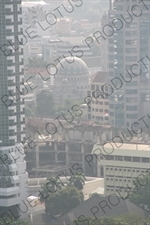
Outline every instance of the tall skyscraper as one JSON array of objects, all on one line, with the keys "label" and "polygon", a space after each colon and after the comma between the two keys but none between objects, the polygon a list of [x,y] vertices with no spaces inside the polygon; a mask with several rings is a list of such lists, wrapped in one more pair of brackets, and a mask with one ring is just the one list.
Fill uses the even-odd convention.
[{"label": "tall skyscraper", "polygon": [[21,212],[21,208],[25,210],[24,202],[22,202],[26,200],[28,193],[28,189],[27,185],[28,175],[26,171],[26,163],[24,160],[25,155],[24,152],[22,142],[25,135],[25,125],[24,102],[23,94],[24,90],[24,72],[23,51],[22,14],[21,0],[1,0],[0,3],[0,216],[7,217],[9,213],[13,218],[13,211],[14,213],[14,217],[23,218],[26,214]]},{"label": "tall skyscraper", "polygon": [[[101,42],[101,46],[100,44],[101,52],[101,71],[104,72],[108,72],[108,39],[103,39],[102,37]],[[106,11],[102,17],[101,22],[101,27],[104,27],[107,23],[108,25],[108,15],[106,13]],[[108,28],[107,31],[108,33]]]},{"label": "tall skyscraper", "polygon": [[[118,84],[116,78],[116,86],[119,86],[118,90],[114,89],[114,91],[109,98],[110,114],[110,124],[119,127],[126,127],[130,128],[133,123],[138,121],[144,114],[144,113],[149,111],[149,104],[147,100],[149,99],[149,71],[148,73],[149,65],[149,58],[145,55],[149,56],[150,24],[150,14],[149,16],[150,5],[149,1],[127,0],[120,1],[116,0],[110,0],[109,21],[114,23],[116,27],[114,30],[114,34],[109,38],[109,81],[118,76]],[[119,79],[121,79],[123,84],[121,88]]]}]

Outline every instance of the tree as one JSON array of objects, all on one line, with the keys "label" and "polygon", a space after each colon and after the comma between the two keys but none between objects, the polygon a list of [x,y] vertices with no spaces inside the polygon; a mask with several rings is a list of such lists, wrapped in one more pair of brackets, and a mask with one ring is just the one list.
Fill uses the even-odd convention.
[{"label": "tree", "polygon": [[[76,224],[81,225],[144,225],[143,220],[139,217],[133,214],[125,214],[123,215],[119,215],[119,216],[117,215],[110,217],[95,218],[88,217],[84,217],[84,220],[76,221],[73,222],[73,225],[78,225]],[[149,219],[148,218],[145,222],[149,221]],[[81,222],[82,221],[84,222]]]},{"label": "tree", "polygon": [[75,188],[73,187],[66,187],[61,190],[57,191],[57,192],[50,195],[45,203],[45,211],[51,218],[52,219],[57,218],[55,217],[61,216],[65,214],[74,208],[82,202],[83,202],[84,198],[83,197],[83,193],[82,193]]},{"label": "tree", "polygon": [[46,184],[45,184],[41,187],[41,191],[39,193],[40,201],[43,202],[41,203],[46,202],[47,198],[45,197],[48,196],[52,193],[54,193],[58,190],[61,190],[63,185],[62,184],[59,179],[54,177],[49,177],[51,178],[47,178],[47,180]]},{"label": "tree", "polygon": [[80,104],[71,99],[65,99],[64,104],[62,105],[56,106],[56,109],[55,110],[57,115],[66,114],[64,113],[68,110],[71,110],[72,107],[77,104],[77,105]]},{"label": "tree", "polygon": [[138,216],[134,214],[125,214],[117,216],[112,216],[112,218],[117,219],[119,221],[121,221],[128,225],[143,225],[143,223],[142,218],[141,218]]},{"label": "tree", "polygon": [[142,206],[150,211],[150,200],[149,202],[150,194],[150,174],[149,174],[145,175],[145,177],[139,178],[138,178],[137,182],[138,190],[137,189],[137,188],[135,188],[137,191],[134,191],[136,192],[130,194],[129,199],[130,201],[139,206]]},{"label": "tree", "polygon": [[118,219],[108,218],[110,217],[97,218],[99,219],[94,218],[86,217],[88,218],[84,218],[84,222],[75,221],[74,220],[73,225],[79,224],[77,225],[127,225],[129,224],[116,220]]},{"label": "tree", "polygon": [[[13,225],[29,225],[29,223],[22,220],[18,220],[16,221],[12,219],[5,217],[7,218],[0,219],[0,225],[10,224]],[[11,220],[12,220],[12,221],[11,222]]]},{"label": "tree", "polygon": [[42,92],[38,94],[36,99],[37,103],[37,105],[36,110],[39,116],[53,117],[55,113],[54,109],[54,105],[53,96],[51,92],[44,90]]},{"label": "tree", "polygon": [[96,193],[92,193],[90,196],[90,198],[94,196],[100,197],[104,195],[99,194],[95,192]]},{"label": "tree", "polygon": [[78,190],[83,190],[83,185],[84,187],[85,181],[86,179],[84,175],[74,175],[76,176],[71,176],[70,180],[68,184],[68,186],[73,186],[71,185],[75,186]]}]

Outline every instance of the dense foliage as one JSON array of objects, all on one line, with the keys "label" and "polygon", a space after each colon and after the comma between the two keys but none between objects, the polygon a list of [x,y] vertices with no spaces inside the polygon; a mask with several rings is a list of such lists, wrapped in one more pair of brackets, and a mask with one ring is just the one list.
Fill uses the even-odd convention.
[{"label": "dense foliage", "polygon": [[88,217],[84,217],[84,216],[77,221],[75,221],[74,220],[73,225],[148,225],[150,221],[150,219],[144,220],[137,216],[133,214],[123,214],[125,215],[116,216],[116,215],[111,217],[107,217],[97,218],[99,219]]},{"label": "dense foliage", "polygon": [[77,176],[73,176],[68,179],[66,184],[65,184],[57,177],[51,177],[47,179],[47,183],[42,186],[40,191],[39,194],[40,200],[41,202],[45,202],[45,211],[52,219],[57,217],[63,215],[71,210],[84,201],[84,196],[82,192],[81,191],[83,188],[86,178],[82,175],[75,175]]},{"label": "dense foliage", "polygon": [[9,218],[3,218],[5,219],[0,219],[0,225],[8,225],[6,224],[15,225],[29,225],[29,223],[21,220],[15,221],[16,220],[12,220]]},{"label": "dense foliage", "polygon": [[150,212],[150,174],[145,174],[138,178],[136,182],[137,186],[133,192],[134,193],[131,193],[129,197],[130,201],[139,206],[143,206],[141,207],[148,209]]},{"label": "dense foliage", "polygon": [[36,109],[37,115],[45,117],[53,117],[55,113],[54,105],[53,96],[51,92],[47,91],[45,91],[43,90],[42,92],[38,94],[36,98],[37,104]]},{"label": "dense foliage", "polygon": [[75,187],[66,187],[61,190],[57,191],[56,193],[50,194],[50,196],[46,199],[45,206],[45,212],[52,218],[56,218],[57,216],[61,216],[65,214],[71,210],[72,209],[79,205],[84,199],[83,194],[80,190],[79,192]]}]

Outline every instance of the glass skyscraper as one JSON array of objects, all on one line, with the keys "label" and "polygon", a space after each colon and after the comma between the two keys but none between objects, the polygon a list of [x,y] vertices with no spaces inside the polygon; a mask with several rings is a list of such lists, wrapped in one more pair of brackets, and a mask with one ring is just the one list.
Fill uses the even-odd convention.
[{"label": "glass skyscraper", "polygon": [[8,146],[13,145],[16,143],[20,143],[24,136],[25,123],[24,106],[24,102],[23,95],[20,94],[23,90],[24,86],[22,84],[24,80],[23,51],[23,45],[21,45],[21,41],[23,44],[22,25],[22,16],[21,1],[2,0],[0,3],[0,99],[1,97],[0,106],[0,132],[1,146]]},{"label": "glass skyscraper", "polygon": [[26,171],[26,163],[24,160],[25,155],[24,153],[22,142],[25,135],[25,123],[24,100],[23,96],[24,92],[24,73],[23,50],[22,15],[22,11],[21,0],[1,0],[0,3],[0,215],[2,215],[2,218],[8,216],[8,214],[13,217],[20,218],[26,217],[24,213],[23,215],[20,210],[23,205],[28,193],[28,189],[27,184],[28,175]]}]

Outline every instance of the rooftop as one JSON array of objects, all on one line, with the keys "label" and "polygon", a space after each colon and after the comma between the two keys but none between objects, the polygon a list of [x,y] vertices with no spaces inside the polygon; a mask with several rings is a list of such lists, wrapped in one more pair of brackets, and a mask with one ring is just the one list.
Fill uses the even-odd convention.
[{"label": "rooftop", "polygon": [[82,36],[78,36],[80,37],[61,37],[60,40],[62,40],[64,42],[69,42],[73,44],[74,45],[78,43],[83,42],[83,44],[86,44],[82,41],[84,41],[85,38]]},{"label": "rooftop", "polygon": [[[150,151],[150,145],[144,144],[146,145],[142,144],[131,144],[125,143],[119,148],[122,150],[127,150],[142,151]],[[110,144],[108,144],[104,145],[108,148],[110,148]],[[116,143],[117,147],[118,146],[122,143]]]},{"label": "rooftop", "polygon": [[104,84],[108,83],[108,73],[106,72],[98,71],[92,75],[91,79],[91,83],[104,83]]},{"label": "rooftop", "polygon": [[[58,70],[58,74],[61,74],[65,76],[66,79],[66,75],[75,75],[79,76],[81,73],[81,75],[86,74],[88,78],[89,75],[88,70],[88,68],[85,62],[81,59],[77,57],[67,57],[66,59],[62,59],[60,63],[57,66]],[[63,68],[62,66],[63,64]]]},{"label": "rooftop", "polygon": [[31,2],[22,2],[22,6],[28,7],[32,7],[38,5],[43,5],[41,6],[45,5],[49,5],[45,2],[43,1],[34,1],[36,2],[33,1]]}]

